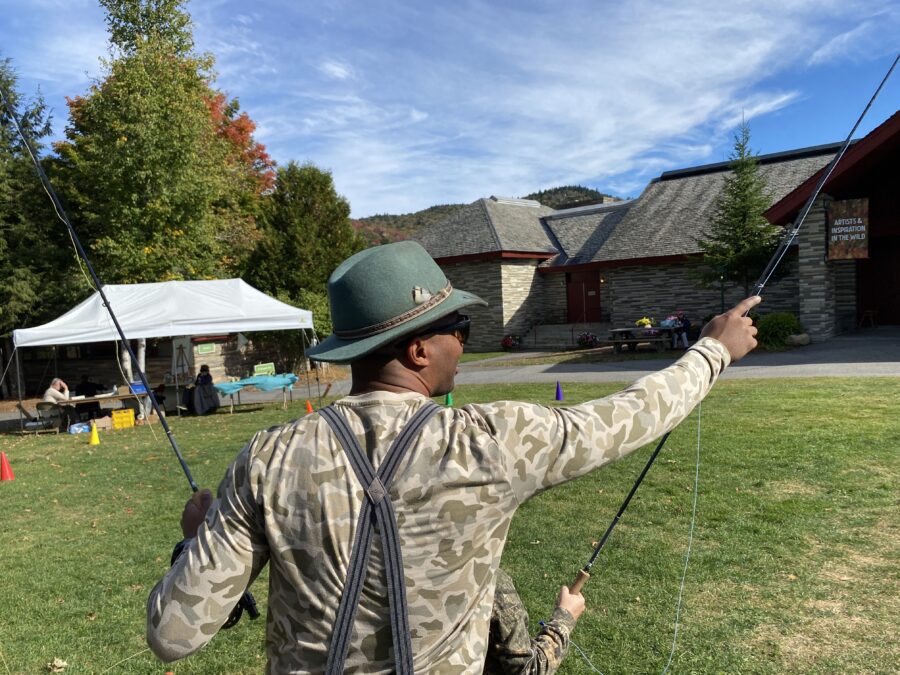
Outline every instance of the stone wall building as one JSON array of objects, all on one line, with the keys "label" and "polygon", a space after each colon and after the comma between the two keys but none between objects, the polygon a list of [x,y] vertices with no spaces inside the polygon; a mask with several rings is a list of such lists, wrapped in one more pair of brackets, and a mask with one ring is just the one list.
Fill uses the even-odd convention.
[{"label": "stone wall building", "polygon": [[[491,305],[473,310],[473,351],[496,350],[505,334],[527,336],[549,324],[576,326],[609,325],[629,326],[643,316],[663,317],[681,309],[696,323],[742,299],[745,289],[731,284],[703,288],[693,271],[703,261],[698,241],[708,229],[716,201],[731,170],[728,161],[667,172],[654,179],[637,199],[556,211],[533,201],[492,197],[477,200],[444,221],[426,227],[416,238],[438,262],[454,284],[483,296]],[[900,260],[897,176],[900,112],[849,148],[824,188],[823,196],[814,204],[777,277],[767,285],[761,313],[788,311],[795,313],[814,341],[857,327],[863,321],[900,324]],[[758,156],[765,192],[772,205],[766,215],[770,222],[789,227],[841,144],[830,144]],[[825,261],[826,220],[831,199],[869,198],[872,255],[868,260]]]}]

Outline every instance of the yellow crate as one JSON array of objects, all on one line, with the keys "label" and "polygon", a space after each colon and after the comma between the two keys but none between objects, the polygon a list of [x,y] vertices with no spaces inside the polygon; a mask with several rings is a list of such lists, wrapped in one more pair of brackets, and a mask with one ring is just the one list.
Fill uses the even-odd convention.
[{"label": "yellow crate", "polygon": [[112,410],[112,425],[114,429],[121,429],[134,427],[135,421],[134,410],[130,408]]}]

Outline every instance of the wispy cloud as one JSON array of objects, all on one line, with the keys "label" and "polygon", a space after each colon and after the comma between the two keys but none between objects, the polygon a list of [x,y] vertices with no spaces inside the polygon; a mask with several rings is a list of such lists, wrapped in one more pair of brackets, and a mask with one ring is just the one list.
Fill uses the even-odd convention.
[{"label": "wispy cloud", "polygon": [[339,80],[346,80],[353,77],[353,69],[348,65],[339,61],[330,59],[326,59],[319,64],[318,68],[320,72],[330,79]]},{"label": "wispy cloud", "polygon": [[818,49],[814,51],[807,61],[808,65],[819,65],[848,57],[856,58],[863,49],[867,36],[877,33],[875,20],[865,20],[857,25],[852,29],[835,36]]},{"label": "wispy cloud", "polygon": [[[240,0],[207,0],[191,4],[198,48],[216,55],[217,85],[236,97],[257,123],[257,136],[279,161],[310,161],[332,171],[338,188],[349,199],[355,215],[416,210],[436,203],[467,202],[488,194],[518,195],[564,183],[588,184],[610,192],[635,196],[660,171],[725,158],[741,115],[753,123],[786,113],[812,95],[804,74],[809,68],[855,61],[854,49],[861,41],[885,49],[896,41],[898,10],[887,0],[763,0],[737,5],[711,0],[685,0],[675,3],[635,0],[599,5],[594,1],[455,0],[426,3],[386,0],[286,3],[281,0],[256,0],[251,11]],[[40,0],[53,8],[26,11],[14,0],[0,0],[10,17],[44,28],[40,43],[54,46],[52,56],[26,58],[29,75],[43,82],[76,81],[87,63],[96,74],[96,57],[105,51],[104,23],[96,8],[81,18],[64,3]],[[0,27],[0,43],[5,44],[12,28]]]}]

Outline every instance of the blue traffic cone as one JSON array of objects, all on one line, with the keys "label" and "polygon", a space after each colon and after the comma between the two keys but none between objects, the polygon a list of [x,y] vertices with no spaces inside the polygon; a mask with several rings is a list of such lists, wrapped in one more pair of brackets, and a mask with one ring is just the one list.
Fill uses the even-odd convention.
[{"label": "blue traffic cone", "polygon": [[564,399],[563,393],[560,384],[558,380],[556,383],[556,389],[555,400],[558,401],[563,401]]}]

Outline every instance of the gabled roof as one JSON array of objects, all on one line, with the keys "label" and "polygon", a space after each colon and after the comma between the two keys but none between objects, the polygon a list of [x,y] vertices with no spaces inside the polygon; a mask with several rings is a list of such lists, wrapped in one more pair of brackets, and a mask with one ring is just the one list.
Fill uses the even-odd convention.
[{"label": "gabled roof", "polygon": [[[882,158],[893,152],[895,157],[900,143],[900,110],[850,147],[838,163],[822,190],[827,193],[831,190],[840,190],[843,185],[852,181],[857,173],[863,172]],[[771,223],[784,224],[790,223],[803,206],[826,169],[823,167],[774,204],[764,215]],[[896,172],[895,163],[892,170]]]},{"label": "gabled roof", "polygon": [[[415,238],[437,259],[487,256],[532,257],[547,259],[540,265],[545,269],[597,263],[633,264],[654,259],[676,259],[701,252],[698,241],[709,228],[716,200],[731,170],[729,161],[665,172],[651,182],[637,200],[555,211],[534,201],[492,197],[473,202],[443,221],[427,226]],[[842,144],[834,143],[757,156],[767,196],[771,203],[778,202],[827,165]]]},{"label": "gabled roof", "polygon": [[[731,171],[729,162],[718,163],[663,173],[651,182],[610,235],[594,259],[598,262],[688,255],[700,252],[697,241],[707,229],[712,217],[715,201],[723,187],[725,178]],[[765,191],[771,202],[775,202],[826,164],[840,147],[838,143],[757,157],[765,184]]]},{"label": "gabled roof", "polygon": [[522,200],[491,197],[478,200],[464,207],[446,219],[429,225],[422,229],[414,239],[424,246],[433,258],[440,259],[507,252],[530,253],[538,257],[547,257],[557,253],[541,223],[542,216],[554,213],[552,209],[532,200]]},{"label": "gabled roof", "polygon": [[557,256],[542,265],[547,266],[578,265],[596,261],[604,244],[635,202],[629,200],[588,207],[581,207],[558,211],[544,218],[544,222],[559,251]]}]

